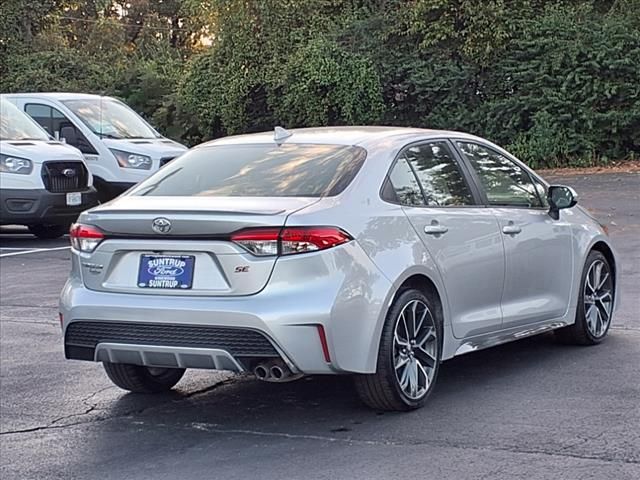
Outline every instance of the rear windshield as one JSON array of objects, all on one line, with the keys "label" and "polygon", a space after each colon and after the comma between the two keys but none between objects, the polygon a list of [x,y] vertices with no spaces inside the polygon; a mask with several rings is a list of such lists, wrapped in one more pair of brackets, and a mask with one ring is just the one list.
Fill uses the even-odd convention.
[{"label": "rear windshield", "polygon": [[319,197],[336,195],[343,191],[356,175],[365,160],[365,150],[359,147],[336,145],[308,145],[292,144],[279,146],[275,145],[235,145],[215,146],[193,149],[169,164],[137,186],[130,194],[140,196],[162,196],[263,197]]}]

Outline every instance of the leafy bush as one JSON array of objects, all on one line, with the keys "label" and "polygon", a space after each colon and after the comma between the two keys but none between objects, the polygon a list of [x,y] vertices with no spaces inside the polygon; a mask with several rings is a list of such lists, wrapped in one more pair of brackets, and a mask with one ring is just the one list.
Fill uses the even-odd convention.
[{"label": "leafy bush", "polygon": [[268,100],[278,122],[291,127],[321,125],[374,124],[379,122],[383,109],[381,84],[377,72],[369,60],[365,57],[347,52],[336,44],[323,39],[315,40],[293,53],[282,69],[279,84],[268,86]]},{"label": "leafy bush", "polygon": [[19,57],[9,57],[7,64],[10,74],[2,75],[1,91],[37,92],[42,91],[79,91],[92,92],[109,91],[112,86],[112,76],[109,71],[110,67],[96,62],[77,51],[67,49],[54,51],[37,51],[24,54]]},{"label": "leafy bush", "polygon": [[492,71],[493,78],[502,82],[502,90],[494,92],[487,106],[489,122],[484,129],[487,134],[506,144],[512,143],[523,158],[539,165],[557,165],[563,162],[591,161],[597,157],[606,162],[607,158],[622,158],[640,147],[640,31],[633,22],[620,16],[600,16],[588,5],[579,7],[555,7],[548,9],[539,17],[522,22],[522,27]]},{"label": "leafy bush", "polygon": [[598,163],[629,158],[640,154],[640,0],[371,0],[366,2],[347,0],[209,0],[166,0],[162,2],[134,2],[124,11],[113,1],[87,2],[5,0],[0,18],[0,78],[3,91],[66,90],[112,94],[121,97],[167,135],[190,145],[222,135],[271,129],[276,123],[286,127],[376,123],[462,130],[495,140],[535,167]]}]

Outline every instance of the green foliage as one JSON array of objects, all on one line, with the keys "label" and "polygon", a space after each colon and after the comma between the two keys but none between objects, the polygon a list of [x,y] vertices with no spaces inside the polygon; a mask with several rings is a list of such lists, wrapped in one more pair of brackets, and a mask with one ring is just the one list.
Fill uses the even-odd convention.
[{"label": "green foliage", "polygon": [[506,146],[534,167],[597,163],[637,156],[640,152],[640,0],[132,0],[128,2],[60,0],[2,0],[0,20],[0,78],[2,91],[62,90],[96,92],[119,96],[167,135],[191,145],[221,135],[270,129],[278,123],[286,127],[377,123],[462,130],[482,135]]},{"label": "green foliage", "polygon": [[527,161],[531,167],[536,168],[544,166],[551,167],[560,166],[564,160],[572,159],[568,146],[568,138],[570,134],[551,114],[545,111],[539,111],[534,114],[531,120],[532,125],[530,129],[518,133],[510,147],[511,152],[522,159]]},{"label": "green foliage", "polygon": [[92,92],[109,91],[111,84],[110,66],[97,64],[80,52],[65,49],[58,51],[43,51],[29,52],[17,57],[8,57],[8,67],[11,73],[2,77],[2,91],[19,91],[24,92],[47,91],[63,91],[61,90]]},{"label": "green foliage", "polygon": [[494,53],[502,48],[509,35],[509,13],[505,5],[505,0],[417,0],[410,10],[406,27],[407,33],[412,34],[418,39],[420,50],[429,52],[435,49],[446,51],[455,57],[464,56],[478,63],[489,63]]},{"label": "green foliage", "polygon": [[[523,158],[539,165],[559,163],[580,158],[590,160],[597,157],[622,158],[640,148],[640,30],[634,22],[623,16],[611,15],[599,16],[588,4],[577,7],[554,7],[546,10],[543,15],[522,22],[521,33],[510,42],[510,51],[494,67],[492,77],[502,82],[502,91],[493,92],[497,99],[486,106],[493,123],[485,127],[487,134],[506,144],[514,142]],[[558,145],[552,150],[540,146],[551,143]]]},{"label": "green foliage", "polygon": [[166,57],[159,59],[141,59],[130,63],[128,68],[124,69],[115,80],[112,94],[125,100],[132,108],[145,117],[155,126],[160,129],[169,137],[179,138],[184,135],[185,127],[182,123],[181,112],[177,104],[174,89],[179,77],[182,64],[179,59]]},{"label": "green foliage", "polygon": [[311,42],[293,53],[282,69],[281,83],[269,88],[269,102],[279,123],[294,127],[298,126],[356,124],[374,124],[379,122],[383,109],[381,83],[376,70],[367,58],[347,52],[336,44],[322,39]]}]

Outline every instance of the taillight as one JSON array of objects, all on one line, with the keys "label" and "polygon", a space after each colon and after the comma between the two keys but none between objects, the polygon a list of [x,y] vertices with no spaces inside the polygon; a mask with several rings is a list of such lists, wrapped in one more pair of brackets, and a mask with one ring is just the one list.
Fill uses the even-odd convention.
[{"label": "taillight", "polygon": [[243,247],[253,254],[259,256],[287,255],[317,251],[333,247],[347,242],[353,239],[347,233],[336,227],[286,227],[281,229],[277,228],[254,228],[242,230],[232,235],[230,240]]},{"label": "taillight", "polygon": [[238,244],[257,256],[269,256],[278,254],[278,245],[281,228],[257,228],[242,230],[231,235],[231,239],[234,243]]},{"label": "taillight", "polygon": [[284,255],[309,252],[330,248],[350,241],[351,237],[343,231],[334,227],[295,227],[293,228],[284,228],[281,234],[281,254]]},{"label": "taillight", "polygon": [[95,227],[90,225],[76,224],[72,224],[70,231],[71,244],[73,248],[79,251],[88,253],[94,251],[97,246],[105,237],[102,231]]}]

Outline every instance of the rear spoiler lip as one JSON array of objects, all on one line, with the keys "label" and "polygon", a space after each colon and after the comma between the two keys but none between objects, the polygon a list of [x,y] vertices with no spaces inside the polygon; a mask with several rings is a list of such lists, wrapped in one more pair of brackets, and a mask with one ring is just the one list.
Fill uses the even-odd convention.
[{"label": "rear spoiler lip", "polygon": [[[162,215],[181,214],[192,215],[236,215],[259,216],[264,216],[279,215],[285,213],[285,209],[266,211],[256,211],[224,210],[165,210],[161,211],[130,209],[132,210],[116,209],[101,209],[94,211],[87,211],[88,214],[100,215],[104,214],[109,215],[115,214],[122,215],[129,215],[127,214],[138,215],[142,214],[145,215],[153,214]],[[306,206],[300,207],[305,209]]]},{"label": "rear spoiler lip", "polygon": [[165,240],[169,241],[180,240],[199,240],[222,241],[229,241],[233,232],[226,234],[185,234],[181,235],[161,234],[133,234],[111,233],[105,232],[104,240]]},{"label": "rear spoiler lip", "polygon": [[321,201],[324,197],[317,197],[313,202],[288,211],[284,209],[272,212],[261,212],[257,213],[233,211],[209,210],[191,210],[161,211],[153,212],[146,210],[122,210],[118,209],[93,211],[89,210],[82,213],[76,223],[90,225],[100,229],[105,235],[104,239],[137,240],[190,240],[229,241],[234,233],[245,228],[259,228],[264,225],[249,225],[232,231],[222,233],[173,234],[137,233],[110,232],[100,225],[103,215],[108,218],[112,215],[124,216],[129,215],[147,215],[152,214],[170,216],[174,214],[199,215],[223,215],[270,216],[286,214],[283,218],[281,224],[271,225],[265,225],[263,227],[281,228],[285,227],[292,215],[312,206]]}]

